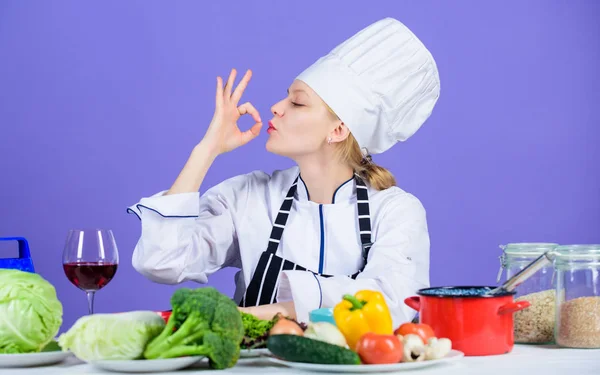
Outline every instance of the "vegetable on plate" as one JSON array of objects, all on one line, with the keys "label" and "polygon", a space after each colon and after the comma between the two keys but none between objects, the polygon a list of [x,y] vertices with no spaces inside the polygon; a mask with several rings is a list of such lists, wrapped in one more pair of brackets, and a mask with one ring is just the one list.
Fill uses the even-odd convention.
[{"label": "vegetable on plate", "polygon": [[408,334],[404,336],[398,335],[397,337],[402,341],[403,345],[403,362],[417,362],[424,361],[426,356],[426,346],[423,342],[420,336],[413,334]]},{"label": "vegetable on plate", "polygon": [[403,336],[399,335],[396,336],[403,342],[403,357],[402,362],[416,362],[440,359],[446,357],[450,352],[452,348],[451,340],[447,338],[442,338],[430,337],[427,342],[427,344],[424,344],[421,337],[415,334],[408,334]]},{"label": "vegetable on plate", "polygon": [[279,317],[277,316],[270,320],[262,320],[251,314],[243,312],[241,314],[245,333],[242,341],[240,345],[241,349],[261,348],[266,346],[266,342],[269,335],[269,332],[276,322],[278,321]]},{"label": "vegetable on plate", "polygon": [[208,356],[210,368],[222,369],[234,366],[239,358],[240,354],[240,345],[244,336],[244,328],[240,311],[232,300],[212,287],[205,287],[196,289],[182,288],[177,290],[171,298],[172,312],[168,322],[160,334],[149,343],[144,352],[144,357],[148,359],[181,357],[186,356]]},{"label": "vegetable on plate", "polygon": [[416,362],[444,358],[451,350],[452,343],[449,339],[436,337],[431,327],[425,324],[404,323],[394,331],[391,317],[384,296],[375,290],[362,290],[353,295],[344,295],[343,300],[334,307],[333,312],[335,324],[324,322],[310,322],[306,330],[293,320],[278,317],[278,321],[270,329],[267,341],[267,347],[272,354],[279,358],[287,361],[319,364],[336,365],[361,364],[367,365],[376,364],[397,364],[403,362]]},{"label": "vegetable on plate", "polygon": [[344,336],[350,348],[354,349],[362,336],[367,333],[371,332],[379,334],[390,335],[394,333],[391,316],[384,297],[380,292],[372,290],[363,290],[358,292],[354,295],[344,295],[343,300],[334,307],[333,314],[337,326]]},{"label": "vegetable on plate", "polygon": [[423,344],[427,344],[429,339],[436,336],[433,330],[430,326],[426,324],[410,323],[404,323],[397,328],[394,332],[395,335],[405,336],[409,334],[414,334],[420,337],[423,342]]},{"label": "vegetable on plate", "polygon": [[243,312],[241,314],[245,332],[244,337],[240,345],[241,349],[251,349],[266,348],[267,340],[270,335],[279,334],[292,334],[303,335],[307,325],[303,323],[299,323],[295,320],[289,317],[284,317],[280,312],[270,320],[262,320],[249,313]]},{"label": "vegetable on plate", "polygon": [[62,351],[62,349],[56,340],[52,340],[43,348],[42,348],[41,352],[51,352]]},{"label": "vegetable on plate", "polygon": [[269,332],[269,336],[282,334],[286,334],[297,335],[302,336],[304,333],[304,329],[294,320],[283,317],[280,317],[270,330]]},{"label": "vegetable on plate", "polygon": [[270,336],[267,342],[267,347],[272,354],[279,358],[287,361],[308,363],[323,364],[356,365],[361,363],[359,355],[353,351],[340,346],[298,335],[282,334]]},{"label": "vegetable on plate", "polygon": [[401,362],[403,358],[403,344],[397,336],[393,335],[381,335],[370,332],[361,337],[357,344],[356,350],[363,363],[368,364],[388,364]]},{"label": "vegetable on plate", "polygon": [[330,323],[326,322],[316,322],[314,323],[309,323],[308,327],[304,333],[304,336],[310,338],[326,342],[343,347],[348,348],[348,345],[344,336],[338,328],[334,325]]},{"label": "vegetable on plate", "polygon": [[432,360],[439,359],[443,358],[450,353],[452,346],[451,340],[447,338],[437,338],[433,337],[429,338],[427,348],[426,346],[425,354],[426,360]]},{"label": "vegetable on plate", "polygon": [[87,315],[79,318],[67,332],[59,336],[58,343],[63,351],[70,350],[75,356],[84,361],[101,360],[131,360],[141,358],[147,343],[161,332],[165,326],[164,320],[153,311],[132,311],[120,313]]},{"label": "vegetable on plate", "polygon": [[54,286],[38,274],[12,269],[0,269],[0,354],[37,353],[44,349],[54,338],[62,325],[63,307],[57,296]]}]

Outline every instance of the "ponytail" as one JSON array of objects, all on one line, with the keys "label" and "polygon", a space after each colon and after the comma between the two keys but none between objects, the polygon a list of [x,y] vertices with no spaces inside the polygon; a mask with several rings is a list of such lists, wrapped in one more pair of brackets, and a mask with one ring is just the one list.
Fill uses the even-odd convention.
[{"label": "ponytail", "polygon": [[349,163],[353,170],[373,188],[377,190],[384,190],[396,185],[396,180],[390,171],[385,168],[378,165],[373,162],[370,155],[364,157],[356,140],[350,133],[347,139],[340,143],[339,148],[339,154],[342,160],[344,160]]},{"label": "ponytail", "polygon": [[[353,171],[357,174],[373,188],[380,191],[384,190],[396,185],[396,180],[390,171],[385,168],[373,163],[370,155],[364,156],[358,143],[352,134],[349,134],[346,140],[342,141],[339,146],[339,155],[342,160],[347,162],[352,167]],[[324,103],[328,110],[335,118],[339,119],[339,116],[325,103]]]}]

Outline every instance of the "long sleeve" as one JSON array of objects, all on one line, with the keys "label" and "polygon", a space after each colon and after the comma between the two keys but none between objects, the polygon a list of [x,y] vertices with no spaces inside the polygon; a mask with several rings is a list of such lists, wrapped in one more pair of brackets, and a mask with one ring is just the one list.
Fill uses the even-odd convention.
[{"label": "long sleeve", "polygon": [[257,172],[234,177],[223,182],[208,190],[201,197],[199,193],[185,193],[166,195],[162,192],[147,198],[143,198],[136,204],[128,208],[128,212],[133,213],[141,219],[141,235],[134,250],[132,259],[133,267],[140,273],[152,281],[167,284],[175,284],[190,280],[205,283],[210,275],[224,267],[231,266],[239,267],[240,258],[236,227],[238,218],[242,217],[252,190],[260,186],[260,180],[265,178],[264,174]]},{"label": "long sleeve", "polygon": [[413,319],[417,313],[404,304],[404,299],[413,295],[418,289],[429,287],[429,259],[430,243],[425,211],[420,201],[412,195],[405,193],[393,197],[385,206],[385,210],[378,219],[377,236],[369,253],[366,267],[355,280],[347,276],[321,277],[307,271],[285,271],[281,278],[277,296],[279,301],[294,300],[298,320],[307,322],[310,310],[324,307],[333,307],[340,302],[344,294],[352,294],[365,289],[377,290],[383,293],[390,310],[395,327]]}]

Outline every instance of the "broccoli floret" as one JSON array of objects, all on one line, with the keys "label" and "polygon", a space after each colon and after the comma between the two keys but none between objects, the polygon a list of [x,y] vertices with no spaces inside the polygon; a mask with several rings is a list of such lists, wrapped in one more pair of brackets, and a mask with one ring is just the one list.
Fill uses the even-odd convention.
[{"label": "broccoli floret", "polygon": [[207,356],[211,367],[217,369],[229,368],[236,364],[240,354],[240,344],[244,335],[244,330],[241,315],[235,302],[211,287],[195,289],[182,288],[176,291],[171,298],[172,312],[168,322],[163,331],[146,346],[143,356],[148,359],[181,357],[182,356]]}]

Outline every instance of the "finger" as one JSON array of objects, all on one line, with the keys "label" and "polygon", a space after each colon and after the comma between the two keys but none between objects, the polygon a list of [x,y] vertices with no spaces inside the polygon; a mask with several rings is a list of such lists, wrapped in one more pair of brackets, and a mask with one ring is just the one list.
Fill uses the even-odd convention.
[{"label": "finger", "polygon": [[247,71],[242,79],[234,91],[231,97],[232,102],[233,102],[236,106],[239,101],[249,82],[252,76],[252,72],[251,70],[247,70]]},{"label": "finger", "polygon": [[224,97],[225,99],[229,99],[231,95],[231,92],[237,73],[236,69],[232,69],[226,85],[224,91]]},{"label": "finger", "polygon": [[262,121],[260,117],[259,113],[256,109],[250,102],[247,102],[237,108],[240,115],[250,114],[256,123],[261,123]]},{"label": "finger", "polygon": [[241,138],[242,136],[242,144],[245,144],[249,142],[260,134],[260,131],[263,125],[262,122],[259,122],[254,125],[248,130],[242,133]]},{"label": "finger", "polygon": [[223,103],[223,92],[222,79],[220,76],[216,78],[218,79],[217,80],[216,94],[215,103],[217,108],[221,108]]}]

